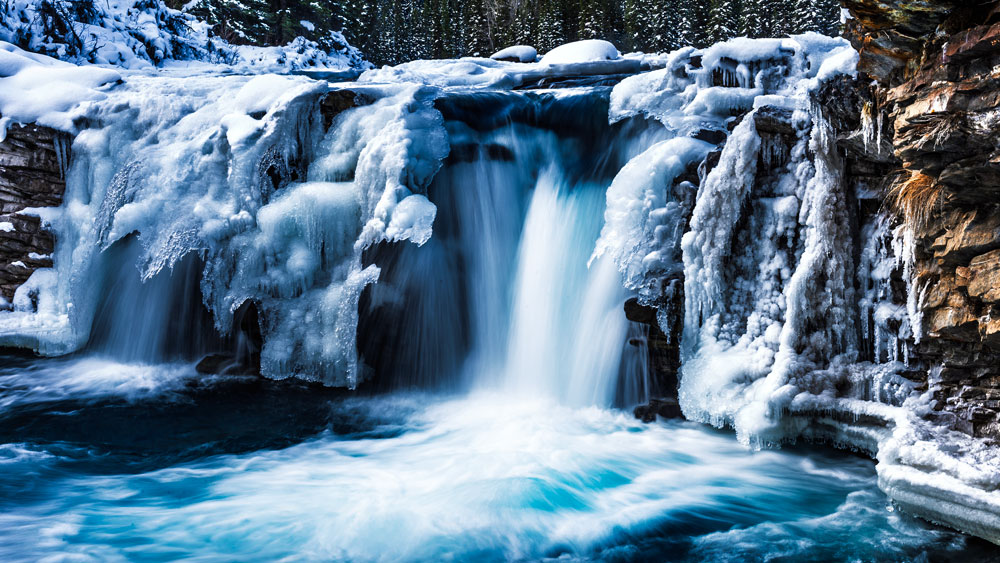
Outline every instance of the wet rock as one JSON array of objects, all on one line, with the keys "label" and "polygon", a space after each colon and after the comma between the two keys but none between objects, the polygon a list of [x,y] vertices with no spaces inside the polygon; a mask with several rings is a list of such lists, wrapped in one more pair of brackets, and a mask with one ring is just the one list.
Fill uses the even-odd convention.
[{"label": "wet rock", "polygon": [[335,117],[347,109],[369,105],[375,102],[373,97],[362,92],[357,92],[348,89],[332,90],[322,101],[320,105],[320,109],[324,122],[324,128],[329,129]]},{"label": "wet rock", "polygon": [[633,412],[635,417],[645,423],[655,422],[657,416],[668,419],[673,419],[684,418],[677,400],[673,398],[659,398],[657,399],[651,399],[648,404],[636,406]]},{"label": "wet rock", "polygon": [[0,296],[8,302],[12,300],[16,289],[26,281],[37,268],[51,267],[55,240],[52,234],[43,227],[38,217],[18,214],[27,207],[51,207],[60,205],[65,189],[64,169],[68,162],[70,141],[66,135],[46,127],[13,124],[9,127],[5,138],[0,144],[0,226],[0,290]]}]

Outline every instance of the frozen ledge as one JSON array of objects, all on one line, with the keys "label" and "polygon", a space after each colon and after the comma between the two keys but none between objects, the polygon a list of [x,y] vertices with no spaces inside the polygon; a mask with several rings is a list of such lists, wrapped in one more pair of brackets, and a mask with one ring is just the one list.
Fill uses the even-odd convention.
[{"label": "frozen ledge", "polygon": [[900,465],[886,465],[880,462],[877,467],[879,487],[897,504],[904,510],[927,520],[954,528],[1000,545],[1000,494],[996,491],[987,491],[970,486],[955,478],[935,472],[927,472],[915,467]]},{"label": "frozen ledge", "polygon": [[830,444],[837,448],[865,453],[877,460],[878,485],[894,503],[906,512],[935,523],[1000,544],[1000,457],[994,444],[952,430],[919,417],[923,409],[920,401],[899,407],[852,399],[836,400],[825,409],[802,409],[787,413],[782,422],[791,428],[799,428],[798,436],[808,441]]}]

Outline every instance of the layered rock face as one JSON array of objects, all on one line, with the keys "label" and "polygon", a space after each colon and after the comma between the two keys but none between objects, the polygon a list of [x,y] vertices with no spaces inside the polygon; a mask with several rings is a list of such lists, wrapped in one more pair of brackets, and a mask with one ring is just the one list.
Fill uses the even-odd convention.
[{"label": "layered rock face", "polygon": [[957,414],[957,428],[979,436],[1000,437],[1000,3],[922,2],[847,0],[843,3],[853,17],[846,24],[846,34],[860,54],[857,96],[864,97],[860,127],[847,144],[848,160],[874,172],[886,197],[886,207],[895,211],[912,242],[910,303],[914,324],[911,361],[929,370],[930,384],[937,386],[937,408]]},{"label": "layered rock face", "polygon": [[38,216],[19,213],[26,208],[53,207],[61,204],[65,187],[64,169],[68,159],[69,141],[67,136],[50,128],[33,125],[11,125],[0,143],[0,299],[0,304],[11,302],[18,287],[25,282],[36,269],[53,266],[51,257],[55,241],[51,233],[44,229]]}]

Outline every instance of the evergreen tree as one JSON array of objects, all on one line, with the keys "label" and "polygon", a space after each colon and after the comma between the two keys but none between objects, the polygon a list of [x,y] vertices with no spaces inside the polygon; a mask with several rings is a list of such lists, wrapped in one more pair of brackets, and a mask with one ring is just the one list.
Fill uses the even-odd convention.
[{"label": "evergreen tree", "polygon": [[188,11],[214,24],[215,34],[235,43],[284,44],[299,34],[331,48],[339,47],[329,31],[340,31],[375,64],[394,64],[417,58],[442,58],[474,55],[487,56],[496,50],[514,44],[531,44],[543,53],[563,43],[580,39],[598,38],[612,41],[623,51],[668,51],[687,45],[701,47],[736,36],[779,37],[810,30],[833,35],[839,28],[839,0],[408,0],[200,0]]},{"label": "evergreen tree", "polygon": [[710,4],[708,29],[707,38],[709,43],[714,43],[742,35],[742,3],[738,0],[712,0]]}]

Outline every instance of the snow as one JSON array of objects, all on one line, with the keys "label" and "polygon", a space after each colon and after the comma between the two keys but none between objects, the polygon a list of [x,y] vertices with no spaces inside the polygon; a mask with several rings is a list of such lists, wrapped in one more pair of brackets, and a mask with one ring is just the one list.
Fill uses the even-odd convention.
[{"label": "snow", "polygon": [[76,66],[26,52],[8,43],[0,41],[0,113],[8,120],[23,123],[33,122],[66,131],[72,128],[72,109],[82,102],[103,99],[105,95],[102,87],[121,80],[121,75],[114,70],[91,66]]},{"label": "snow", "polygon": [[490,59],[497,60],[510,60],[523,63],[535,62],[537,58],[537,51],[534,47],[523,45],[515,45],[503,49],[490,56]]},{"label": "snow", "polygon": [[[736,38],[715,44],[704,50],[702,58],[702,65],[706,68],[716,68],[726,58],[743,63],[772,60],[776,61],[792,55],[797,52],[801,53],[803,45],[799,40],[801,36],[796,36],[792,38],[780,39],[751,39],[743,37]],[[832,39],[846,45],[846,40]]]},{"label": "snow", "polygon": [[10,222],[0,222],[0,232],[13,232],[16,230],[15,229],[14,225]]},{"label": "snow", "polygon": [[[367,84],[397,84],[403,82],[417,83],[445,88],[515,89],[547,79],[634,74],[647,70],[662,68],[670,59],[660,55],[633,54],[626,56],[619,56],[613,46],[607,43],[614,52],[614,56],[589,56],[574,57],[575,48],[556,57],[535,62],[534,57],[521,62],[511,62],[507,60],[497,60],[505,50],[490,58],[471,57],[441,60],[419,60],[365,71],[359,78],[359,82]],[[577,44],[568,44],[563,47],[570,47]]]},{"label": "snow", "polygon": [[358,50],[348,45],[342,34],[331,32],[332,44],[346,46],[336,51],[326,52],[315,42],[298,37],[285,46],[263,47],[230,44],[212,35],[209,25],[181,11],[170,9],[161,0],[140,0],[80,1],[80,10],[63,10],[54,15],[48,0],[12,0],[0,6],[0,40],[23,46],[28,50],[77,64],[98,64],[133,70],[148,70],[178,61],[194,61],[236,68],[246,72],[284,72],[315,68],[342,69],[368,67]]},{"label": "snow", "polygon": [[615,46],[607,41],[596,39],[590,39],[565,44],[552,49],[541,58],[540,63],[544,65],[559,65],[614,60],[622,57]]}]

